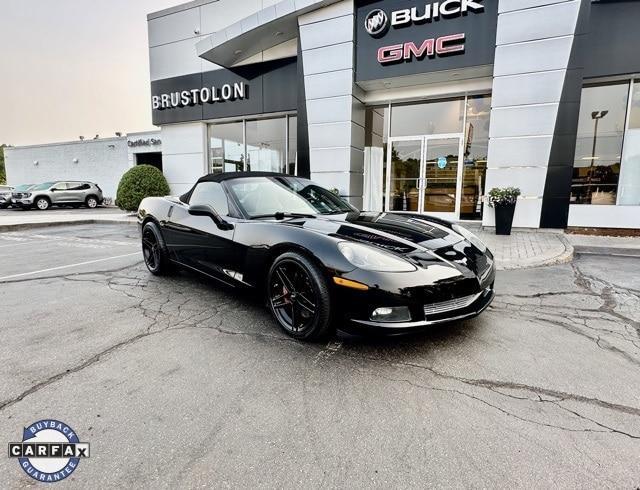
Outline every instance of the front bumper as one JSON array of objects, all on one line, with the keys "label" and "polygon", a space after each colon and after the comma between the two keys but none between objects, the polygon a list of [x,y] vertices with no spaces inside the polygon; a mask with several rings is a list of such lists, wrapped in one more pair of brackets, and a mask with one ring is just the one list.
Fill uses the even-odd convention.
[{"label": "front bumper", "polygon": [[26,207],[30,206],[33,204],[33,200],[28,198],[24,198],[20,199],[12,199],[11,202],[13,206],[17,206]]},{"label": "front bumper", "polygon": [[464,308],[454,309],[444,312],[431,315],[425,314],[424,320],[420,320],[407,322],[378,322],[352,318],[348,320],[353,326],[393,331],[406,331],[469,319],[479,315],[490,305],[496,295],[492,286],[482,291],[472,303]]}]

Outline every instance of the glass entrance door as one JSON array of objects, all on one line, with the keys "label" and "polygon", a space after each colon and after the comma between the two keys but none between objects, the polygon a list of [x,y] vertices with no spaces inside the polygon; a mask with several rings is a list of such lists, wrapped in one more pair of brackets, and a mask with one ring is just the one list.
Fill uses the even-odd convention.
[{"label": "glass entrance door", "polygon": [[450,219],[458,219],[459,213],[459,197],[460,193],[459,186],[461,176],[460,167],[461,137],[425,137],[426,146],[422,190],[424,197],[423,213],[442,215]]},{"label": "glass entrance door", "polygon": [[419,212],[421,198],[419,189],[422,169],[424,143],[422,138],[415,139],[404,139],[392,140],[389,145],[387,171],[387,195],[386,202],[389,211],[400,211]]},{"label": "glass entrance door", "polygon": [[412,137],[390,138],[387,156],[386,189],[386,211],[426,213],[454,220],[459,219],[462,172],[461,157],[463,135],[457,134]]}]

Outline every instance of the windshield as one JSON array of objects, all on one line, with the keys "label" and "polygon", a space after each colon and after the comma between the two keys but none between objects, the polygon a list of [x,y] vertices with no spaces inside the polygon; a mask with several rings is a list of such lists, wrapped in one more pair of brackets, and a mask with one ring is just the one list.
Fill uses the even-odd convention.
[{"label": "windshield", "polygon": [[46,190],[50,188],[56,182],[48,182],[46,183],[40,184],[33,187],[33,190]]},{"label": "windshield", "polygon": [[353,207],[344,201],[340,197],[308,180],[295,177],[250,177],[228,180],[227,186],[231,193],[235,197],[243,211],[250,217],[273,215],[277,213],[304,214],[338,214],[356,211]]},{"label": "windshield", "polygon": [[34,184],[21,184],[23,185],[19,185],[14,188],[14,191],[20,192],[29,190],[33,185]]}]

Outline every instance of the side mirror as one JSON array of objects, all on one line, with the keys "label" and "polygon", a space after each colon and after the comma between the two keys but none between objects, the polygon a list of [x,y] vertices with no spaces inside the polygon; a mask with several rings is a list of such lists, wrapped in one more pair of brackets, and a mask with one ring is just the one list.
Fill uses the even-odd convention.
[{"label": "side mirror", "polygon": [[232,224],[226,221],[217,213],[213,207],[207,204],[195,204],[189,206],[188,211],[190,215],[197,216],[206,216],[212,219],[216,225],[220,230],[231,230],[234,228]]}]

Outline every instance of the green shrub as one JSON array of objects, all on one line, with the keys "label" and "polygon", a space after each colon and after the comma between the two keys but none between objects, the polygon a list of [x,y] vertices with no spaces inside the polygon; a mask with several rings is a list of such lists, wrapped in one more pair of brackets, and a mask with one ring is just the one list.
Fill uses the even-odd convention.
[{"label": "green shrub", "polygon": [[161,171],[154,167],[149,165],[138,165],[127,171],[122,177],[118,186],[116,201],[116,205],[120,208],[127,211],[136,211],[141,201],[146,197],[159,196],[165,196],[170,193],[170,189],[166,180]]}]

